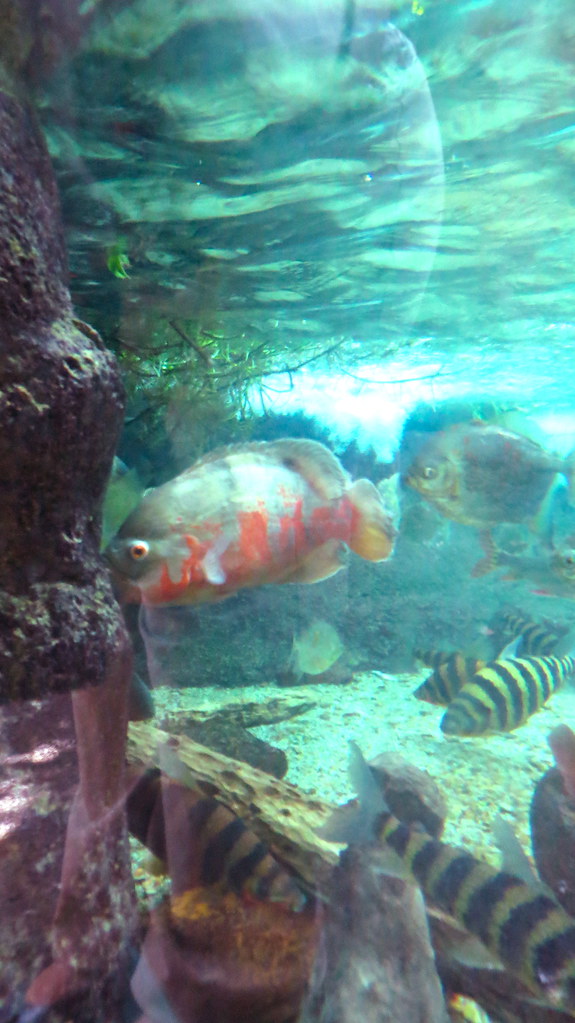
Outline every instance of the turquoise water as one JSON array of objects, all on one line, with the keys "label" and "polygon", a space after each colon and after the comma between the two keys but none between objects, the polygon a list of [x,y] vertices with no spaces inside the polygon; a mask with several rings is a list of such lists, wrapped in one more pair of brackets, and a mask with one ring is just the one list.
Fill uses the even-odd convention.
[{"label": "turquoise water", "polygon": [[[135,657],[130,712],[129,777],[123,779],[125,693],[131,671],[104,664],[105,686],[97,697],[63,675],[58,695],[27,701],[2,699],[3,768],[0,843],[5,853],[0,902],[0,1021],[149,1023],[316,1023],[415,1019],[426,997],[426,1019],[447,1020],[438,981],[412,1004],[406,996],[419,986],[404,975],[389,1016],[366,1004],[346,974],[347,1008],[337,987],[343,972],[330,958],[337,912],[310,919],[318,886],[332,906],[336,848],[310,851],[331,806],[355,792],[347,773],[347,739],[356,739],[370,758],[391,748],[430,773],[448,805],[446,838],[498,867],[492,821],[501,809],[541,871],[572,919],[572,791],[529,820],[530,795],[553,760],[546,737],[558,725],[575,725],[569,684],[514,731],[499,726],[468,739],[441,732],[442,709],[411,697],[426,675],[414,651],[443,649],[490,662],[520,633],[503,625],[508,610],[554,633],[553,657],[572,653],[575,529],[570,453],[575,449],[573,281],[574,24],[569,0],[373,0],[163,0],[94,0],[58,5],[38,20],[21,4],[0,57],[37,112],[59,193],[75,316],[95,330],[116,358],[127,395],[123,428],[107,434],[128,470],[132,496],[167,483],[221,445],[301,439],[325,444],[337,460],[297,469],[318,502],[336,476],[343,506],[352,479],[367,478],[397,532],[394,554],[370,557],[344,526],[320,540],[343,539],[348,554],[288,584],[290,572],[250,571],[262,550],[230,536],[245,510],[275,512],[286,485],[273,461],[245,472],[207,460],[197,489],[210,522],[197,591],[156,607],[142,583],[139,609],[109,549],[103,571],[111,565]],[[232,881],[217,826],[210,847],[189,801],[211,796],[248,821],[246,843],[270,842],[288,876],[278,898],[262,898],[249,919]],[[495,1022],[528,1019],[532,994],[542,1002],[540,1023],[573,1019],[573,1000],[521,983],[504,956],[500,995],[486,977],[476,984],[433,931],[444,995],[473,994]],[[169,489],[161,512],[143,513],[121,532],[145,559],[159,539],[170,586],[178,584],[186,547]],[[408,482],[411,464],[424,444],[449,436],[452,511]],[[383,986],[371,953],[385,933],[367,934],[367,866],[345,889],[363,939],[348,954]],[[472,454],[456,427],[512,431],[504,455]],[[156,804],[136,773],[151,762],[182,787]],[[302,1009],[304,991],[317,944],[316,926],[327,934],[325,975]],[[267,962],[261,948],[284,948],[293,932],[300,955],[293,987],[287,961]],[[193,741],[269,772],[274,782],[211,759]],[[251,987],[277,976],[286,996],[263,1008]],[[217,906],[197,862],[220,862]],[[193,957],[207,938],[199,919],[215,926],[202,968]],[[513,513],[488,518],[508,486]],[[125,792],[130,794],[131,860],[126,853]],[[281,786],[281,778],[313,794],[316,806]],[[200,994],[207,962],[216,977],[210,997]],[[143,846],[166,863],[158,882]],[[543,497],[532,506],[541,471],[550,473]],[[293,913],[293,874],[305,914]],[[403,908],[416,933],[425,933],[422,920]],[[308,704],[295,715],[274,700]],[[333,992],[334,1016],[316,989]],[[519,645],[507,657],[542,655]],[[515,476],[526,463],[527,492]],[[242,974],[243,948],[253,949]],[[197,887],[201,902],[184,903]],[[215,722],[205,719],[232,703]]]},{"label": "turquoise water", "polygon": [[[244,400],[225,392],[253,376],[259,389],[258,360],[265,355],[265,369],[296,367],[311,358],[313,368],[353,372],[375,362],[380,379],[408,378],[450,359],[451,389],[508,391],[521,401],[568,409],[565,385],[572,341],[570,244],[572,119],[569,11],[560,3],[398,4],[350,5],[349,25],[342,9],[328,1],[310,8],[303,0],[289,11],[227,2],[216,9],[177,4],[160,20],[130,4],[115,13],[96,9],[81,48],[54,83],[43,115],[56,170],[62,182],[75,299],[82,315],[102,329],[131,372],[132,347],[158,350],[151,373],[183,366],[195,378],[203,367],[195,355],[182,352],[170,319],[201,333],[209,344],[217,390],[236,408]],[[115,251],[130,259],[129,277],[116,277],[107,265]],[[138,375],[133,382],[140,395],[133,414],[142,413],[142,390],[155,395],[158,382]],[[247,362],[237,381],[232,369],[243,357]],[[273,386],[288,389],[293,377],[285,376]],[[440,396],[431,384],[425,397]],[[265,390],[265,407],[275,398]]]}]

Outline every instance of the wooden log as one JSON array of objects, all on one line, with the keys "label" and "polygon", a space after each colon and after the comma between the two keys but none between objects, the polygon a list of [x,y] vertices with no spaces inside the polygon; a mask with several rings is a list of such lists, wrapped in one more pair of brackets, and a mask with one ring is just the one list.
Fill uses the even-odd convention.
[{"label": "wooden log", "polygon": [[335,806],[305,793],[292,784],[272,778],[268,774],[209,749],[184,736],[175,736],[147,722],[129,724],[127,754],[129,763],[142,766],[156,765],[172,777],[220,799],[246,821],[271,848],[276,855],[290,865],[303,880],[314,887],[326,880],[338,857],[340,846],[326,842],[317,835],[315,830],[325,823]]},{"label": "wooden log", "polygon": [[178,733],[188,721],[195,723],[215,722],[231,720],[235,724],[244,728],[248,728],[279,723],[306,712],[316,706],[316,701],[296,701],[284,698],[276,698],[262,702],[253,701],[242,703],[236,702],[224,704],[219,708],[209,711],[194,710],[190,711],[177,711],[162,718],[162,726],[165,730]]}]

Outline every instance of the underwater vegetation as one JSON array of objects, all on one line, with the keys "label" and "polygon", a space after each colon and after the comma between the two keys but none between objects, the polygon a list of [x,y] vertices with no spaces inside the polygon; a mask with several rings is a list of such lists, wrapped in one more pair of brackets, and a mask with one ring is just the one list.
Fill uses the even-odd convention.
[{"label": "underwater vegetation", "polygon": [[129,277],[128,270],[130,266],[130,261],[123,242],[119,240],[110,247],[107,254],[106,265],[109,271],[117,278],[124,279]]},{"label": "underwater vegetation", "polygon": [[[208,213],[203,224],[216,223],[223,203],[239,205],[241,183],[248,182],[254,197],[249,215],[255,219],[262,212],[258,207],[257,187],[271,208],[275,198],[282,218],[289,194],[280,177],[283,167],[265,159],[270,154],[258,147],[271,137],[277,140],[281,117],[275,126],[257,119],[251,134],[243,123],[244,138],[255,147],[255,160],[241,162],[235,169],[231,190],[216,194],[215,181],[224,180],[225,167],[207,167],[201,177],[191,172],[196,168],[185,162],[178,166],[178,161],[184,155],[182,150],[173,158],[172,173],[165,175],[164,152],[161,168],[156,165],[156,177],[144,176],[136,180],[121,168],[116,176],[109,172],[105,183],[97,181],[94,172],[102,151],[93,160],[86,178],[92,190],[89,198],[93,211],[89,218],[106,226],[96,232],[96,241],[88,244],[89,226],[84,237],[86,250],[91,249],[95,267],[98,259],[102,271],[110,281],[108,294],[117,298],[115,307],[101,301],[101,291],[94,289],[96,297],[87,299],[88,287],[86,281],[91,281],[98,275],[84,272],[77,293],[96,307],[108,306],[100,314],[106,336],[120,356],[129,390],[129,427],[141,434],[144,443],[162,433],[173,439],[175,456],[183,467],[218,441],[217,433],[239,430],[238,422],[246,419],[250,410],[250,390],[254,383],[265,406],[268,395],[264,380],[280,370],[288,381],[302,368],[320,359],[333,366],[343,354],[343,344],[339,339],[325,339],[327,332],[319,321],[317,306],[334,310],[334,316],[342,323],[352,322],[355,329],[360,303],[369,308],[370,297],[379,292],[379,281],[368,279],[367,273],[361,274],[361,268],[386,258],[381,241],[365,254],[367,259],[357,258],[358,250],[346,241],[342,247],[343,261],[339,258],[334,269],[323,261],[323,267],[313,267],[311,258],[294,260],[283,268],[283,289],[278,294],[277,283],[262,287],[261,276],[269,272],[280,253],[269,244],[273,228],[262,237],[261,244],[253,247],[253,257],[248,246],[242,253],[227,232],[213,232],[213,224],[197,232],[187,232],[193,240],[190,244],[176,225],[169,233],[158,225],[158,210],[165,211],[167,204],[171,210],[172,223],[178,225],[188,206],[197,218],[198,207]],[[272,877],[286,886],[280,891],[293,893],[289,877],[286,879],[283,867],[275,864],[269,852],[262,853],[248,826],[238,821],[206,794],[194,802],[188,815],[183,814],[183,824],[175,800],[170,800],[170,817],[176,834],[177,852],[192,850],[196,835],[204,842],[209,821],[216,830],[209,834],[209,841],[200,850],[203,861],[212,842],[212,850],[225,867],[216,880],[233,889],[224,893],[222,902],[215,901],[223,893],[202,891],[199,898],[190,897],[196,878],[173,867],[174,891],[169,905],[153,915],[145,943],[144,963],[165,963],[166,935],[176,939],[170,947],[176,950],[171,961],[170,988],[177,1010],[193,964],[193,951],[211,936],[216,963],[220,971],[217,979],[221,989],[232,970],[225,970],[230,961],[223,951],[231,946],[231,960],[239,960],[247,947],[251,953],[245,972],[238,982],[249,1000],[244,1010],[254,1013],[254,960],[262,968],[258,976],[264,986],[276,977],[288,975],[285,960],[274,958],[286,939],[285,917],[281,917],[281,926],[274,925],[285,906],[257,904],[249,916],[245,903],[254,893],[248,882],[244,886],[235,879],[228,855],[235,855],[241,843],[245,843],[249,856],[261,856],[259,863],[267,866],[255,886],[255,896],[262,895],[262,888]],[[312,229],[316,233],[322,209],[330,213],[338,232],[353,225],[355,217],[361,226],[378,214],[374,209],[374,194],[381,181],[387,193],[393,180],[401,180],[401,174],[389,173],[389,166],[384,159],[373,167],[371,147],[362,150],[362,159],[369,170],[369,182],[357,173],[364,168],[336,165],[337,151],[330,148],[330,139],[336,137],[347,124],[358,125],[358,134],[373,139],[377,134],[368,130],[373,125],[373,112],[379,109],[383,91],[371,67],[371,35],[369,31],[342,40],[344,58],[346,46],[353,59],[350,63],[339,62],[339,68],[343,66],[345,87],[339,90],[343,109],[327,109],[318,146],[311,147],[306,124],[309,100],[303,96],[303,116],[300,107],[292,108],[288,104],[294,100],[292,88],[286,88],[280,102],[283,106],[283,121],[292,127],[299,121],[303,126],[296,140],[294,160],[305,158],[307,176],[312,169],[320,185],[327,178],[334,201],[332,209],[326,200],[330,198],[322,188],[315,208],[316,217],[286,218],[289,232]],[[175,519],[170,517],[167,525],[161,521],[160,539],[168,544],[167,552],[160,552],[160,563],[166,568],[167,578],[159,576],[164,586],[159,595],[162,603],[185,594],[194,599],[202,588],[210,600],[238,587],[272,581],[280,582],[282,577],[261,568],[260,550],[255,542],[261,540],[262,530],[240,529],[219,532],[216,528],[200,538],[200,550],[186,541],[196,537],[187,527],[198,524],[187,520],[173,548]],[[89,796],[101,796],[112,788],[116,797],[123,764],[123,712],[119,696],[114,701],[111,682],[119,692],[130,670],[125,666],[122,672],[110,672],[101,646],[89,645],[92,677],[110,684],[100,700],[94,694],[74,700],[78,726],[78,746],[83,768],[83,787],[80,793],[89,805]],[[154,143],[162,149],[164,140],[160,129],[143,133],[145,107],[157,112],[158,124],[180,137],[188,147],[191,141],[197,141],[198,122],[194,120],[189,106],[181,122],[173,116],[174,94],[157,64],[145,82],[140,80],[136,88],[129,89],[134,66],[131,62],[124,77],[118,68],[119,81],[113,74],[109,81],[115,107],[122,96],[127,108],[113,111],[115,138],[129,139],[132,144],[132,153],[127,145],[129,167],[137,166],[147,145],[148,157]],[[110,59],[109,36],[105,35],[110,4],[87,4],[82,7],[92,13],[104,12],[91,43],[95,47],[78,61],[79,107],[81,107],[85,132],[98,102],[103,110],[107,105],[99,90],[94,90],[96,100],[90,104],[89,87],[96,63],[94,53],[104,54],[111,63],[121,64],[117,53]],[[17,549],[24,556],[9,566],[19,586],[22,577],[27,585],[32,579],[35,586],[43,586],[37,575],[38,565],[44,565],[43,556],[50,545],[51,530],[39,529],[39,551],[27,549],[29,535]],[[59,570],[68,567],[74,580],[81,577],[87,563],[73,557],[79,535],[76,522],[66,520],[54,544],[54,563]],[[48,676],[45,659],[38,656],[39,644],[29,643],[34,655],[29,664],[36,670],[28,692],[38,696],[45,692],[48,682],[68,688],[73,675],[68,649],[64,649],[59,662],[66,670],[58,677],[55,671]],[[129,38],[134,48],[133,54],[143,68],[142,52],[137,49],[145,46],[146,19],[136,17],[144,9],[144,4],[116,4],[129,16],[136,31],[127,31],[118,52],[122,52],[122,46],[129,47]],[[396,58],[401,56],[413,79],[420,69],[411,46],[400,32],[387,29],[383,39]],[[132,561],[151,564],[150,549],[155,549],[158,538],[148,520],[144,519],[144,533],[130,534]],[[418,251],[429,261],[433,258],[435,221],[439,203],[436,201],[425,217],[430,230],[424,231],[421,217],[415,227]],[[441,154],[437,132],[429,134],[431,144],[418,165],[424,178],[430,172],[441,178]],[[28,405],[17,403],[27,397],[24,385],[9,392],[8,408],[16,421],[23,422],[21,414],[35,405],[39,409],[44,395],[36,392]],[[94,558],[97,552],[94,508],[98,504],[100,487],[96,478],[86,508],[89,549]],[[67,427],[63,432],[75,441],[73,456],[62,460],[66,469],[74,462],[76,467],[87,465],[94,476],[94,461],[78,450],[78,434]],[[177,48],[172,50],[170,34],[147,40],[148,54],[153,58],[161,49],[168,53],[168,59],[177,56]],[[66,390],[70,422],[76,423],[75,407],[69,401],[74,375],[78,370],[78,352],[72,352],[72,361],[65,366],[70,386]],[[82,814],[78,812],[72,817],[67,862],[78,849],[78,836],[82,837]],[[329,568],[339,567],[339,559],[312,568],[306,556],[303,579],[325,578]],[[350,220],[340,191],[345,175],[349,175],[356,198]],[[94,636],[94,616],[83,629],[83,621],[71,615],[68,623],[70,634],[74,628],[77,636]],[[87,753],[95,747],[102,727],[106,740],[105,755],[110,764],[101,765],[102,757],[91,762]],[[129,223],[125,247],[123,242],[115,249],[109,245],[110,236],[115,236],[118,219]],[[353,548],[353,511],[350,512],[343,535],[321,534],[320,539],[348,540]],[[65,507],[77,477],[68,472],[50,478],[65,479],[60,495]],[[102,602],[112,600],[105,582],[98,577],[98,609],[103,617]],[[225,286],[226,259],[237,267],[236,287]],[[193,81],[190,90],[193,102],[201,110],[202,102],[213,106]],[[384,138],[376,139],[376,145],[395,145],[396,135],[393,127],[386,126]],[[15,676],[9,695],[22,695],[28,679]],[[269,328],[281,304],[284,332],[276,334]],[[299,930],[290,948],[302,951],[304,961],[308,949]],[[401,75],[395,74],[395,85],[399,94],[399,109],[412,97],[398,86]],[[91,848],[95,866],[107,863],[101,847]],[[416,98],[426,100],[427,94],[424,75],[418,79]],[[151,581],[150,598],[158,595],[153,588],[159,581],[135,575],[145,589]],[[295,551],[289,565],[298,565],[291,577],[297,579],[301,570],[300,552]],[[385,523],[385,558],[393,544],[392,530]],[[226,307],[231,314],[225,329],[220,327],[219,308]],[[64,894],[76,896],[83,890],[72,885],[68,874]],[[413,118],[418,123],[413,137],[422,139],[421,120],[433,124],[432,118]],[[195,55],[195,25],[184,37]],[[236,47],[235,33],[226,26],[226,38],[222,42]],[[150,271],[143,285],[133,278],[145,266]],[[111,436],[109,417],[102,412],[101,399],[98,402],[98,412]],[[21,476],[29,478],[30,462],[23,461],[18,467]],[[37,435],[34,427],[29,435],[33,440],[22,448],[34,452]],[[461,465],[461,451],[459,468],[466,486],[470,484],[468,467]],[[292,913],[293,930],[301,928],[303,915]],[[239,552],[244,555],[242,576],[233,560]],[[300,314],[311,306],[311,327],[301,329],[308,318]],[[199,828],[195,812],[206,814],[206,828]],[[101,484],[108,468],[103,452],[99,482]],[[75,683],[86,680],[84,657]],[[414,276],[419,278],[414,288],[419,289],[425,275],[425,265]],[[97,875],[91,873],[83,894],[92,895],[91,883]],[[284,154],[286,134],[279,136],[278,152]],[[252,920],[256,920],[256,937],[247,940]],[[143,985],[149,977],[144,964],[138,978]],[[293,1015],[293,1003],[275,1014]],[[413,13],[422,17],[425,5],[414,5]],[[325,88],[323,75],[314,75],[318,88]],[[349,492],[343,485],[338,496],[343,503]],[[139,317],[147,302],[148,310],[156,304],[149,316]],[[36,328],[26,336],[26,342],[34,343]],[[34,373],[25,375],[26,386],[28,381],[42,378]],[[376,315],[377,334],[382,330],[379,309]],[[299,12],[288,20],[298,29]],[[286,303],[291,302],[296,314],[285,313]],[[378,211],[384,226],[383,234],[389,230],[381,209]],[[115,648],[109,635],[108,649],[117,653],[118,639]],[[171,478],[173,466],[165,464],[166,477]],[[27,619],[40,622],[42,616],[36,612]],[[114,443],[110,436],[106,450],[109,457]],[[221,63],[224,68],[229,50],[224,48]],[[267,306],[271,313],[264,320],[260,311]],[[329,238],[327,217],[323,221],[324,235]],[[89,728],[96,710],[98,727]],[[291,340],[289,356],[286,356],[286,335]],[[301,254],[301,245],[296,237],[294,251]],[[47,635],[51,643],[57,631],[49,629]],[[30,504],[30,520],[33,521],[36,505]],[[140,137],[130,138],[135,123]],[[134,314],[121,312],[122,301],[127,310],[136,309]],[[263,268],[253,263],[258,260],[271,263]],[[266,510],[269,509],[270,491],[266,489]],[[361,118],[356,107],[358,97],[361,98]],[[138,510],[134,521],[141,526],[142,520]],[[265,76],[256,75],[261,90]],[[129,251],[131,276],[127,275],[127,260]],[[244,287],[237,286],[238,279],[243,274]],[[96,816],[92,822],[96,831],[100,819]],[[462,514],[469,517],[469,507],[465,504]],[[113,524],[104,544],[117,528]],[[381,358],[385,353],[379,346],[376,354]],[[54,445],[58,459],[63,449]],[[106,74],[101,75],[102,87],[106,86]],[[217,501],[209,508],[221,511]],[[206,923],[213,926],[211,934],[207,934]],[[154,119],[148,113],[148,130]],[[117,620],[111,615],[110,630]],[[253,271],[259,269],[259,284]],[[13,265],[12,270],[17,274],[21,268]],[[285,80],[291,84],[293,77],[286,75]],[[492,482],[489,497],[493,497],[494,487]],[[96,932],[104,937],[105,927]],[[10,120],[10,136],[12,137],[13,120]],[[399,131],[405,143],[405,130]],[[398,225],[396,236],[404,231]],[[13,514],[14,521],[18,520],[18,511]],[[197,828],[191,833],[192,820]],[[390,310],[396,307],[392,302],[388,303]],[[93,769],[100,765],[102,774]],[[327,164],[334,161],[327,174]],[[399,343],[389,344],[388,351]],[[137,106],[136,89],[141,106]],[[254,179],[257,170],[261,180]],[[98,414],[91,419],[98,423]],[[228,507],[227,494],[223,504]],[[400,275],[404,287],[405,275]],[[10,299],[10,314],[14,307]],[[221,524],[221,518],[216,521],[216,527]],[[301,983],[298,975],[295,987]],[[105,803],[108,814],[112,809]],[[197,199],[190,199],[195,191]],[[263,488],[256,488],[261,496]],[[361,61],[362,54],[369,59]],[[259,318],[253,311],[259,309]]]},{"label": "underwater vegetation", "polygon": [[[67,190],[68,210],[82,210],[71,231],[76,294],[119,357],[129,395],[122,452],[143,480],[168,481],[143,497],[135,476],[131,507],[116,511],[111,484],[102,539],[125,595],[147,605],[210,602],[263,583],[324,580],[340,568],[342,543],[370,560],[387,560],[395,543],[395,522],[371,472],[353,485],[327,451],[295,458],[292,441],[264,449],[275,455],[242,460],[212,450],[219,443],[250,440],[255,403],[268,410],[278,372],[289,389],[296,373],[310,366],[345,367],[351,347],[341,338],[365,316],[361,359],[381,359],[413,343],[407,330],[435,253],[443,190],[442,148],[422,64],[405,35],[368,8],[354,31],[352,2],[335,40],[322,4],[306,18],[299,3],[280,12],[292,46],[277,46],[273,23],[259,28],[259,5],[211,24],[212,5],[169,3],[163,20],[148,1],[74,3],[25,4],[41,42],[26,35],[19,55],[10,18],[10,70],[24,60],[31,76],[58,62],[59,38],[70,42],[71,87],[60,108],[61,142],[51,137],[63,181],[73,165],[77,186]],[[72,689],[80,785],[70,813],[58,905],[39,974],[28,990],[27,1019],[52,1013],[54,993],[65,995],[55,1012],[74,1019],[69,994],[85,995],[89,1023],[108,1013],[96,1000],[136,947],[140,958],[132,987],[149,1018],[223,1017],[281,1023],[296,1016],[318,940],[317,898],[257,834],[260,792],[267,792],[272,817],[282,812],[271,780],[245,782],[246,821],[211,790],[209,779],[199,792],[154,775],[128,796],[128,817],[149,808],[155,852],[162,853],[173,885],[168,900],[137,921],[124,839],[124,757],[127,692],[132,666],[126,635],[98,554],[101,496],[115,444],[122,397],[116,370],[99,337],[72,316],[47,155],[24,130],[34,119],[2,77],[0,137],[7,188],[2,210],[37,211],[37,223],[13,224],[0,241],[5,372],[2,382],[4,436],[2,700],[24,699]],[[524,979],[535,999],[572,1008],[572,930],[547,894],[527,896],[522,878],[492,870],[419,831],[417,819],[400,824],[390,797],[368,838],[404,857],[428,898],[456,910],[461,924],[502,954],[505,976]],[[448,476],[448,492],[427,502],[449,521],[499,526],[513,505],[522,526],[543,505],[551,468],[569,475],[571,465],[500,429],[507,453],[500,461],[493,431],[485,454],[468,454],[479,431],[469,423],[444,430],[437,477]],[[332,912],[340,878],[347,877],[342,917],[335,920],[335,943],[357,936],[349,921],[365,914],[364,939],[386,982],[412,949],[410,979],[429,979],[430,1020],[445,1015],[418,890],[387,878],[349,850],[334,881]],[[469,701],[469,686],[492,725],[514,727],[541,705],[570,662],[547,654],[534,630],[517,623],[524,656],[490,661],[489,676],[456,661],[454,674]],[[558,900],[569,886],[571,770],[570,738],[552,740],[560,778],[542,787],[552,809],[539,831],[561,849],[560,873],[549,871]],[[295,638],[296,668],[310,675],[339,661],[341,643],[311,626]],[[197,78],[207,33],[217,40],[217,97]],[[407,944],[381,950],[381,923],[393,917]],[[557,547],[550,565],[568,586],[572,580],[572,555]],[[386,276],[394,282],[382,301],[381,269],[400,251],[410,265]],[[5,944],[17,958],[27,923],[24,911]],[[54,737],[49,723],[31,755],[50,759]],[[319,41],[320,55],[300,80],[300,61]],[[416,217],[407,216],[412,181],[420,204]],[[265,111],[270,85],[275,86],[276,121]],[[251,92],[238,86],[253,54]],[[375,1013],[381,987],[362,985]],[[422,992],[402,974],[404,1000]],[[367,1023],[357,1004],[349,1006],[349,1021]],[[421,20],[431,5],[414,3],[410,13]],[[168,73],[181,68],[189,96]],[[55,273],[46,281],[30,272],[36,265]],[[432,516],[418,535],[435,539]],[[43,879],[33,878],[32,899],[42,896]],[[421,474],[429,481],[436,463],[426,461]],[[381,343],[382,310],[391,339]],[[316,133],[309,130],[317,110],[324,110]],[[366,948],[350,950],[361,968]],[[226,144],[241,138],[240,159]],[[499,80],[484,74],[486,94]],[[297,208],[298,189],[312,201]],[[73,48],[89,36],[77,61]],[[36,812],[50,801],[42,790]],[[417,157],[417,174],[403,174]]]}]

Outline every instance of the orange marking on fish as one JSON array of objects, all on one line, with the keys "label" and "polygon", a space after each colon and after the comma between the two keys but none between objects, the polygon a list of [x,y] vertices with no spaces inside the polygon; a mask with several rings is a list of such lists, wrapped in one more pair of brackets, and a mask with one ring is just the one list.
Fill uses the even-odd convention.
[{"label": "orange marking on fish", "polygon": [[202,544],[195,537],[185,533],[183,537],[188,548],[189,556],[183,563],[182,568],[182,579],[185,575],[186,580],[185,584],[186,588],[191,582],[196,582],[201,583],[204,579],[204,574],[201,567],[201,563],[209,548],[210,544],[206,543]]},{"label": "orange marking on fish", "polygon": [[288,555],[295,556],[306,548],[306,532],[303,511],[303,498],[298,498],[286,512],[279,517],[278,524],[277,548],[280,555]]},{"label": "orange marking on fish", "polygon": [[278,525],[278,533],[275,539],[276,543],[277,552],[280,557],[291,554],[294,547],[294,518],[289,514],[279,516]]},{"label": "orange marking on fish", "polygon": [[148,587],[143,591],[142,595],[144,602],[155,603],[160,603],[165,601],[174,599],[185,591],[186,585],[182,578],[179,583],[174,583],[169,574],[168,568],[165,563],[162,567],[160,578],[156,584]]},{"label": "orange marking on fish", "polygon": [[182,560],[180,578],[175,580],[171,577],[167,563],[163,564],[159,582],[146,589],[144,596],[145,601],[151,603],[163,602],[169,600],[174,600],[186,592],[191,582],[200,583],[205,579],[201,567],[201,561],[208,548],[208,544],[200,544],[196,538],[185,533],[183,537],[190,555]]},{"label": "orange marking on fish", "polygon": [[358,511],[347,498],[343,498],[337,505],[330,505],[313,509],[311,517],[310,539],[317,542],[317,538],[330,539],[338,539],[347,543],[360,516]]},{"label": "orange marking on fish", "polygon": [[239,529],[239,551],[243,561],[251,565],[269,565],[273,561],[268,538],[269,518],[267,510],[263,507],[260,509],[243,512],[238,512],[237,518]]}]

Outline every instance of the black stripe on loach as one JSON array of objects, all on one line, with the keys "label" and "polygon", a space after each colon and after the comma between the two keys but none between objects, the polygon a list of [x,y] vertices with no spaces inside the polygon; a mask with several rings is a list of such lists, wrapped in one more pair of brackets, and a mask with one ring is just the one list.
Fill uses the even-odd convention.
[{"label": "black stripe on loach", "polygon": [[509,914],[502,924],[498,937],[498,946],[501,954],[512,968],[520,967],[531,934],[535,927],[557,908],[555,904],[548,896],[534,894],[532,898],[510,910]]},{"label": "black stripe on loach", "polygon": [[226,871],[227,859],[234,846],[247,829],[241,818],[235,817],[208,841],[204,851],[201,872],[201,879],[204,884],[212,884],[223,878]]},{"label": "black stripe on loach", "polygon": [[470,854],[462,853],[452,859],[435,883],[431,895],[443,909],[452,912],[462,886],[476,867],[476,862]]},{"label": "black stripe on loach", "polygon": [[[228,873],[228,879],[233,890],[239,893],[254,874],[258,866],[268,854],[268,848],[261,842],[257,842],[249,853],[233,864]],[[264,897],[267,892],[265,881],[267,877],[269,887],[276,875],[271,867],[268,875],[257,879],[258,894]],[[282,870],[277,864],[277,874]]]},{"label": "black stripe on loach", "polygon": [[523,884],[520,880],[506,873],[502,872],[479,884],[477,888],[471,891],[466,907],[462,914],[462,921],[469,930],[480,938],[485,944],[488,940],[491,920],[494,913],[505,898],[508,892]]}]

